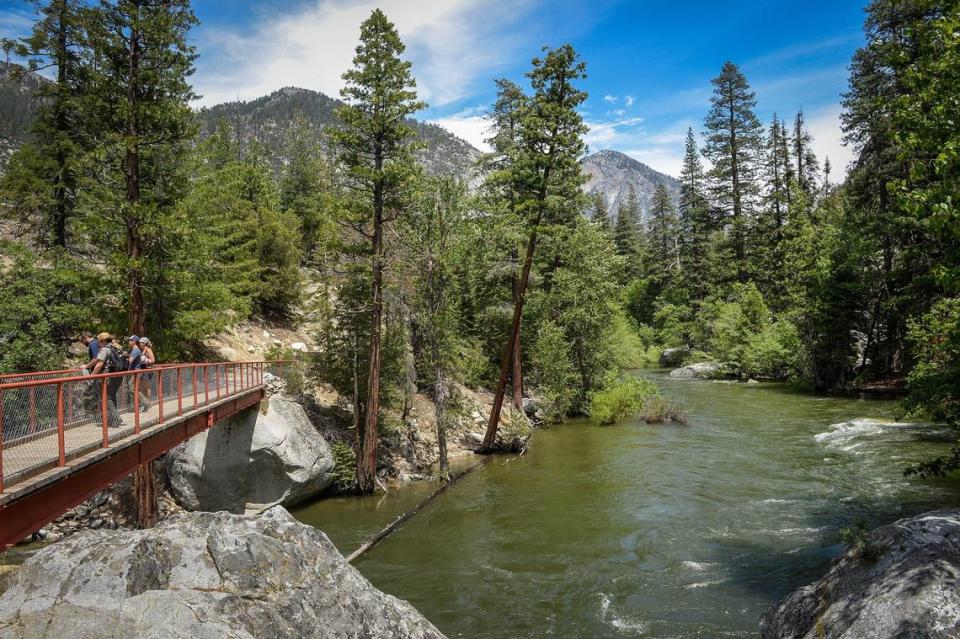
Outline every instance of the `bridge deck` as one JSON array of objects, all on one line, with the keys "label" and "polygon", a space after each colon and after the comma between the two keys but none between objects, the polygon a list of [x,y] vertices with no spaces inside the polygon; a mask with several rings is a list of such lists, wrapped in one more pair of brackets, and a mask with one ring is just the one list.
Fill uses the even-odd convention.
[{"label": "bridge deck", "polygon": [[89,377],[37,378],[13,383],[0,383],[0,549],[23,538],[99,490],[120,479],[136,468],[226,417],[259,402],[263,395],[264,372],[269,365],[263,362],[172,365],[147,373],[140,371]]}]

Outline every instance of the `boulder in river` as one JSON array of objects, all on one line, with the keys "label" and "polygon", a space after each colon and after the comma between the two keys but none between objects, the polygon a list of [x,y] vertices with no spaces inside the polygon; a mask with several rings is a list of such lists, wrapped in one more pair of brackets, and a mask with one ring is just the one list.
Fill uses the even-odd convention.
[{"label": "boulder in river", "polygon": [[728,363],[714,362],[701,362],[688,365],[671,371],[670,377],[674,379],[729,379],[737,377],[736,367],[732,364]]},{"label": "boulder in river", "polygon": [[58,639],[130,639],[136,637],[192,638],[262,638],[443,639],[443,635],[411,605],[376,589],[347,562],[322,532],[300,523],[281,507],[275,507],[258,517],[216,513],[187,513],[171,518],[152,529],[136,531],[87,531],[42,549],[23,564],[0,599],[0,639],[27,637]]},{"label": "boulder in river", "polygon": [[681,365],[686,358],[690,356],[690,351],[689,347],[676,347],[672,348],[663,349],[659,358],[659,365],[662,367],[676,367]]},{"label": "boulder in river", "polygon": [[273,396],[266,402],[267,412],[252,410],[245,411],[199,434],[170,451],[165,460],[172,495],[187,510],[224,511],[237,513],[258,512],[277,504],[291,505],[317,495],[333,482],[334,459],[329,445],[310,421],[300,403],[278,396]]},{"label": "boulder in river", "polygon": [[760,626],[763,639],[834,639],[955,638],[960,636],[960,588],[956,585],[960,579],[960,510],[941,510],[898,521],[871,531],[859,546],[848,551],[835,562],[824,578],[795,592],[763,614]]}]

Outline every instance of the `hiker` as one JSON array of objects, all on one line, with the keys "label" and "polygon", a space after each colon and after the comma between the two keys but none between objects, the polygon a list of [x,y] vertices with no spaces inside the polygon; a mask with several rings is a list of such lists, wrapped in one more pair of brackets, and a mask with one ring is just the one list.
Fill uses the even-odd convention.
[{"label": "hiker", "polygon": [[[139,344],[142,352],[141,359],[141,369],[151,369],[156,363],[156,356],[154,352],[151,340],[146,337],[142,337]],[[154,381],[156,374],[152,372],[147,372],[142,375],[141,388],[149,399],[153,395]]]},{"label": "hiker", "polygon": [[83,331],[81,334],[80,340],[87,348],[88,358],[88,362],[80,368],[83,374],[87,376],[96,364],[98,354],[100,347],[99,343],[93,336],[91,332],[87,331]]},{"label": "hiker", "polygon": [[[97,337],[99,348],[92,374],[111,373],[123,371],[127,368],[126,361],[113,343],[113,336],[107,332],[101,332]],[[117,399],[117,394],[123,382],[123,376],[113,376],[102,379],[106,386],[108,423],[110,427],[118,427],[123,423],[119,413]]]},{"label": "hiker", "polygon": [[[127,338],[129,346],[128,365],[128,369],[133,371],[145,368],[143,354],[141,347],[141,338],[135,334]],[[150,409],[151,403],[149,396],[144,392],[143,379],[141,375],[140,389],[139,393],[140,397],[140,411],[145,412]]]}]

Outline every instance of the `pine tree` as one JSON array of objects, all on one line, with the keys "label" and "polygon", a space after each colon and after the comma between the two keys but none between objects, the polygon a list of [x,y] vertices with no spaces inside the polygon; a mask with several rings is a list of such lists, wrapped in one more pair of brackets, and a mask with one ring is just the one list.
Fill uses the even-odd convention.
[{"label": "pine tree", "polygon": [[[197,21],[187,0],[120,0],[100,5],[91,34],[91,45],[96,55],[96,73],[93,80],[91,113],[96,113],[100,145],[90,163],[92,178],[86,210],[96,220],[107,212],[110,221],[124,232],[122,242],[105,232],[102,224],[97,224],[98,245],[107,249],[106,258],[121,267],[126,279],[129,331],[133,334],[145,333],[144,292],[150,266],[150,252],[160,248],[160,221],[185,187],[182,167],[185,150],[183,143],[196,133],[195,119],[188,104],[195,96],[188,82],[196,52],[188,42],[188,32]],[[112,246],[123,245],[122,255],[115,255]]]},{"label": "pine tree", "polygon": [[764,159],[764,187],[763,204],[751,232],[751,241],[756,250],[752,270],[763,294],[776,307],[777,303],[774,298],[781,287],[783,262],[782,247],[784,229],[791,204],[791,191],[792,185],[788,180],[788,168],[791,161],[785,141],[786,133],[775,113],[767,137]]},{"label": "pine tree", "polygon": [[600,192],[596,192],[591,196],[592,204],[592,211],[591,220],[600,231],[608,235],[612,234],[612,227],[609,215],[609,208],[604,194]]},{"label": "pine tree", "polygon": [[[500,78],[497,82],[497,99],[490,115],[492,136],[487,141],[494,151],[481,161],[488,172],[484,185],[487,201],[493,204],[493,208],[500,208],[505,214],[507,226],[516,228],[518,236],[522,234],[522,222],[517,210],[518,199],[517,184],[511,169],[520,154],[522,139],[521,124],[530,102],[520,87],[509,80]],[[513,361],[511,371],[511,400],[515,409],[522,410],[523,398],[523,376],[521,351],[522,333],[518,330],[513,350]],[[517,304],[520,289],[519,278],[519,248],[515,245],[510,251],[512,304]]]},{"label": "pine tree", "polygon": [[705,192],[705,175],[692,128],[688,128],[685,146],[685,151],[680,178],[680,188],[679,211],[682,240],[681,244],[684,278],[693,297],[699,300],[705,297],[710,282],[705,276],[709,239],[714,226],[708,201]]},{"label": "pine tree", "polygon": [[426,180],[416,204],[412,209],[405,235],[410,253],[407,263],[412,272],[413,290],[412,312],[418,369],[424,373],[427,392],[434,402],[439,460],[439,473],[442,481],[449,480],[446,434],[450,420],[448,409],[453,399],[452,381],[457,348],[458,311],[456,298],[452,289],[456,264],[456,240],[466,213],[465,201],[466,191],[464,186],[449,178],[432,178]]},{"label": "pine tree", "polygon": [[623,283],[627,283],[640,277],[643,273],[644,250],[643,233],[640,208],[635,190],[631,185],[628,191],[627,197],[621,202],[618,212],[613,236],[617,254],[623,258],[624,262]]},{"label": "pine tree", "polygon": [[39,84],[36,95],[40,105],[32,129],[32,140],[15,164],[26,173],[14,172],[4,185],[4,190],[21,211],[31,211],[34,207],[24,206],[24,195],[42,193],[37,217],[26,221],[35,227],[39,242],[45,245],[47,232],[53,231],[52,244],[64,248],[68,245],[70,229],[76,215],[77,176],[79,160],[90,144],[89,124],[94,114],[83,114],[84,93],[89,90],[90,53],[87,34],[88,8],[78,0],[52,0],[45,5],[33,2],[39,18],[29,36],[16,41],[4,40],[3,47],[6,51],[27,59],[29,71],[37,73],[48,71],[53,75],[53,82]]},{"label": "pine tree", "polygon": [[295,216],[299,221],[302,237],[302,248],[304,259],[309,263],[322,264],[327,261],[330,242],[334,233],[332,220],[334,204],[331,191],[330,174],[317,143],[315,131],[302,116],[297,116],[287,132],[285,154],[288,159],[280,179],[280,205],[282,210]]},{"label": "pine tree", "polygon": [[541,225],[571,224],[582,212],[580,187],[584,181],[579,161],[586,147],[582,138],[587,129],[577,109],[586,98],[586,93],[576,88],[575,82],[585,77],[585,66],[571,46],[565,45],[556,49],[547,49],[545,57],[533,59],[533,68],[528,74],[533,92],[521,114],[518,150],[511,159],[509,170],[517,199],[517,212],[523,216],[529,234],[515,302],[511,329],[482,449],[485,453],[494,451],[506,385],[511,376],[515,353],[519,348],[521,317]]},{"label": "pine tree", "polygon": [[353,60],[353,68],[342,74],[346,85],[340,92],[345,104],[336,111],[343,127],[332,130],[331,136],[344,169],[342,178],[347,188],[362,195],[352,203],[351,226],[369,242],[369,257],[371,265],[371,313],[367,397],[357,472],[358,485],[361,492],[373,492],[375,482],[381,385],[381,354],[384,314],[383,293],[385,264],[384,227],[400,215],[410,198],[413,181],[417,168],[413,154],[415,132],[405,123],[409,116],[427,106],[417,99],[411,63],[400,58],[405,48],[395,27],[380,10],[376,8],[361,26],[360,41]]},{"label": "pine tree", "polygon": [[711,99],[711,108],[705,120],[705,134],[706,142],[703,153],[713,164],[710,175],[714,200],[729,220],[736,280],[747,281],[748,271],[746,234],[750,221],[755,214],[756,200],[759,191],[757,181],[758,165],[763,143],[763,129],[753,110],[757,101],[746,79],[735,64],[728,62],[723,65],[720,75],[713,80],[714,93]]},{"label": "pine tree", "polygon": [[796,177],[799,186],[810,199],[810,204],[813,204],[812,197],[815,193],[819,168],[818,161],[812,149],[813,138],[806,127],[803,113],[801,109],[796,113],[792,138],[793,155],[796,165]]},{"label": "pine tree", "polygon": [[672,198],[663,183],[657,183],[651,205],[648,223],[649,271],[658,282],[661,288],[668,287],[679,272],[680,266],[679,233],[679,224]]}]

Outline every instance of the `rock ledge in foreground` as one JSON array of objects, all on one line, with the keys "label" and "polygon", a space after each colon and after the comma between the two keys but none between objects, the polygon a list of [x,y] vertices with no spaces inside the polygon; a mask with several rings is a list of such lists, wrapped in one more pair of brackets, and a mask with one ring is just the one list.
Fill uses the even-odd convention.
[{"label": "rock ledge in foreground", "polygon": [[765,613],[759,625],[763,639],[920,639],[954,638],[960,636],[960,510],[942,510],[928,513],[880,527],[870,533],[867,545],[873,556],[866,558],[858,551],[849,551],[836,561],[824,578],[793,593]]},{"label": "rock ledge in foreground", "polygon": [[147,637],[202,638],[265,638],[444,639],[442,634],[409,604],[378,591],[347,562],[323,533],[296,521],[287,511],[277,506],[259,517],[214,513],[181,514],[148,531],[86,531],[46,548],[25,562],[0,598],[0,639],[20,638],[83,639]]}]

